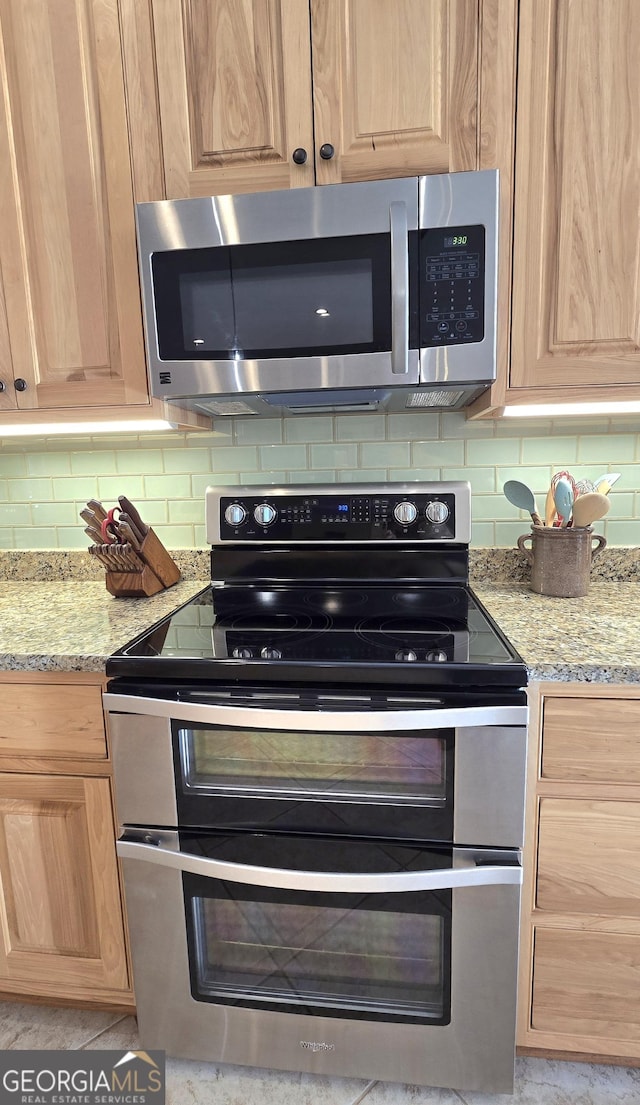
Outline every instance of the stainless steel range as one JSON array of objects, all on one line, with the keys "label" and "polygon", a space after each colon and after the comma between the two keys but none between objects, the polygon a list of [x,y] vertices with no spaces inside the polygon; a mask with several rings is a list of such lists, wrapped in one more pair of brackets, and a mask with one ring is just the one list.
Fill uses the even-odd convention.
[{"label": "stainless steel range", "polygon": [[512,1089],[527,720],[524,665],[468,586],[470,491],[465,483],[208,489],[207,530],[212,547],[212,583],[201,594],[110,658],[107,703],[112,737],[120,837],[142,1046],[178,1056],[280,1069],[498,1092]]}]

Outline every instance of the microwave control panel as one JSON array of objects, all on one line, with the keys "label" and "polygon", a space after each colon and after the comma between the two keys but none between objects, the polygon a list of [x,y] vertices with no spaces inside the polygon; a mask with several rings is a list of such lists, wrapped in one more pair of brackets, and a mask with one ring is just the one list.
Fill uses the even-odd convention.
[{"label": "microwave control panel", "polygon": [[447,492],[415,495],[380,494],[376,495],[346,494],[337,491],[332,495],[262,495],[255,497],[220,497],[220,539],[235,541],[278,541],[309,542],[414,540],[421,541],[453,541],[456,534],[456,495]]},{"label": "microwave control panel", "polygon": [[468,225],[425,229],[420,232],[419,254],[420,258],[420,348],[457,345],[481,342],[484,337],[485,274],[485,229],[483,225]]}]

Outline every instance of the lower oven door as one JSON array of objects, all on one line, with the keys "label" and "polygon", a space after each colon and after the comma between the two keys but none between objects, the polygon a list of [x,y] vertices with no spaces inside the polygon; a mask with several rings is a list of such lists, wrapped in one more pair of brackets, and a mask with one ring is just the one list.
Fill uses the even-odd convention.
[{"label": "lower oven door", "polygon": [[355,694],[342,696],[341,709],[322,704],[304,709],[294,693],[273,693],[270,706],[264,694],[244,691],[225,701],[220,691],[198,691],[175,700],[106,694],[113,755],[118,819],[121,824],[219,828],[436,840],[476,846],[521,847],[523,842],[527,707],[523,705],[448,706],[446,701],[382,699],[373,708]]},{"label": "lower oven door", "polygon": [[522,875],[519,852],[279,835],[172,832],[135,829],[117,843],[124,869],[142,1047],[166,1049],[171,1055],[265,1067],[499,1092],[513,1087],[519,904]]}]

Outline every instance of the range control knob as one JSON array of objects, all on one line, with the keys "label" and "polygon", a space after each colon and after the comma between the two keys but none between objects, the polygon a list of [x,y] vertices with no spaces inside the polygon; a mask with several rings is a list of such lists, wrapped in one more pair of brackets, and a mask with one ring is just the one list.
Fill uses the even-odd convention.
[{"label": "range control knob", "polygon": [[253,654],[251,649],[245,646],[246,647],[237,647],[233,649],[232,653],[232,657],[236,659],[251,659]]},{"label": "range control knob", "polygon": [[440,524],[445,522],[449,516],[449,509],[447,505],[440,501],[430,501],[426,508],[426,517],[430,522]]},{"label": "range control knob", "polygon": [[413,650],[409,649],[400,649],[395,654],[395,660],[401,662],[413,662],[417,660],[417,654]]},{"label": "range control knob", "polygon": [[404,525],[408,525],[414,522],[417,517],[417,510],[414,504],[409,501],[402,501],[395,506],[393,511],[396,521]]},{"label": "range control knob", "polygon": [[276,519],[276,511],[274,507],[266,503],[262,503],[257,506],[254,511],[254,517],[257,523],[263,526],[268,526]]},{"label": "range control knob", "polygon": [[430,662],[445,662],[448,658],[446,652],[440,649],[429,651],[426,655],[426,660]]},{"label": "range control knob", "polygon": [[234,526],[238,526],[242,524],[246,517],[246,510],[241,504],[233,503],[226,508],[224,517],[227,524]]},{"label": "range control knob", "polygon": [[278,660],[282,658],[282,654],[280,650],[272,646],[265,646],[261,651],[260,655],[263,659],[270,660]]}]

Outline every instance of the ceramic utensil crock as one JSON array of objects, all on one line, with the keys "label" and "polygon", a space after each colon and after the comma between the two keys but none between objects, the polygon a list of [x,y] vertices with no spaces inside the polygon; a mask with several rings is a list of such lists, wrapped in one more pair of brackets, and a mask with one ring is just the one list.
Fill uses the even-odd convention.
[{"label": "ceramic utensil crock", "polygon": [[[606,546],[606,538],[593,534],[591,527],[577,528],[563,528],[545,527],[534,525],[530,534],[520,536],[517,541],[518,548],[522,551],[532,566],[530,587],[536,593],[556,597],[581,597],[587,594],[592,560]],[[525,543],[531,541],[531,549]]]}]

